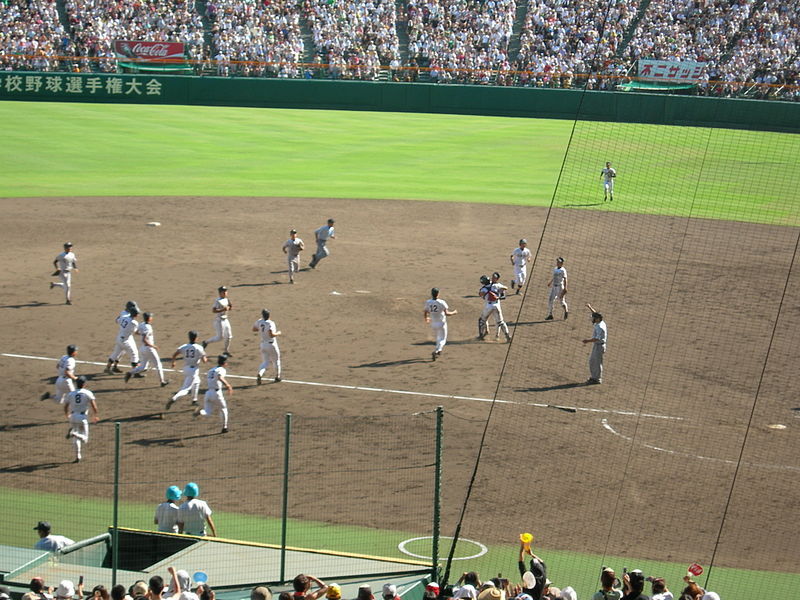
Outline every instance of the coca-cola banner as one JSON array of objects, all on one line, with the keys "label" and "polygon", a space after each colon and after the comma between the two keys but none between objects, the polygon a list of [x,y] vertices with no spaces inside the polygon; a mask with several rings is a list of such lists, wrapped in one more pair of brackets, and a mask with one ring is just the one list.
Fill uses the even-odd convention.
[{"label": "coca-cola banner", "polygon": [[116,56],[121,59],[128,59],[137,62],[156,62],[160,63],[184,61],[184,43],[169,42],[157,42],[116,40],[113,46]]},{"label": "coca-cola banner", "polygon": [[638,79],[648,81],[657,81],[677,83],[697,83],[702,77],[704,68],[706,63],[702,62],[686,61],[677,62],[662,60],[638,59]]}]

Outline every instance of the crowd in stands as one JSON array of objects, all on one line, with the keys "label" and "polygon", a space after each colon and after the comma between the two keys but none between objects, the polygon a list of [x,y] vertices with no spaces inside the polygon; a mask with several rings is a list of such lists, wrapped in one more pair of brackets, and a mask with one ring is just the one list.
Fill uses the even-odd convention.
[{"label": "crowd in stands", "polygon": [[60,69],[59,61],[53,57],[74,54],[75,46],[59,20],[55,0],[7,0],[0,4],[0,68],[7,70],[29,70],[48,71]]},{"label": "crowd in stands", "polygon": [[77,55],[83,59],[80,63],[82,71],[94,70],[96,64],[100,71],[115,71],[116,66],[112,44],[116,40],[167,42],[181,42],[185,44],[187,57],[191,59],[202,59],[204,46],[204,33],[202,19],[195,9],[194,2],[187,0],[150,0],[146,2],[124,2],[117,0],[65,0],[64,6]]},{"label": "crowd in stands", "polygon": [[[635,73],[636,60],[644,58],[707,63],[699,90],[707,94],[732,95],[749,89],[766,96],[800,100],[800,4],[764,2],[760,0],[709,1],[685,0],[619,0],[609,3],[586,0],[406,0],[396,5],[395,0],[210,0],[198,10],[193,0],[144,0],[138,3],[115,0],[65,0],[62,16],[53,0],[8,0],[0,5],[0,68],[8,70],[117,70],[111,43],[115,40],[178,41],[186,44],[188,58],[211,63],[214,74],[283,77],[322,77],[375,80],[385,71],[395,80],[415,80],[422,71],[433,82],[610,89]],[[407,53],[398,33],[408,33]],[[59,61],[56,56],[78,57],[71,61]]]},{"label": "crowd in stands", "polygon": [[[464,572],[454,585],[440,586],[435,582],[426,583],[423,600],[579,600],[576,591],[569,585],[560,588],[549,578],[547,566],[541,558],[533,553],[529,545],[521,542],[518,559],[519,581],[497,577],[483,581],[477,572]],[[76,589],[72,581],[62,580],[56,590],[46,587],[43,578],[37,577],[30,582],[30,590],[21,600],[214,600],[216,594],[207,582],[207,576],[194,578],[195,588],[187,571],[170,566],[167,570],[169,583],[159,575],[153,575],[148,581],[135,581],[127,590],[121,583],[108,590],[102,585],[95,586],[90,594],[85,594],[82,581]],[[622,579],[618,578],[614,570],[604,566],[599,578],[600,589],[591,596],[592,600],[673,600],[677,597],[683,600],[721,600],[717,593],[705,590],[687,574],[683,579],[682,592],[677,596],[669,590],[666,580],[662,577],[645,576],[641,570],[623,571]],[[328,584],[313,575],[299,574],[293,579],[291,588],[280,592],[279,600],[344,600],[343,586],[333,583]],[[402,591],[393,581],[382,585],[380,600],[402,600]],[[355,600],[377,600],[370,584],[361,584],[357,590],[351,589],[350,597],[355,596]],[[250,591],[250,600],[273,600],[273,591],[265,585],[258,585]]]},{"label": "crowd in stands", "polygon": [[304,44],[301,33],[300,19],[302,4],[299,0],[273,0],[262,2],[238,0],[212,0],[206,4],[206,14],[211,26],[217,71],[217,75],[268,76],[287,78],[299,76],[300,71],[297,65],[303,61]]}]

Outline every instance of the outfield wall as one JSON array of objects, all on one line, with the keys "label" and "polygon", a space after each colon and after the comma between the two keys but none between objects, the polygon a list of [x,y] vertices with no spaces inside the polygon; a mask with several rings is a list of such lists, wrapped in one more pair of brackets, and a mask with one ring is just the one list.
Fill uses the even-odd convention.
[{"label": "outfield wall", "polygon": [[0,100],[25,100],[204,105],[411,112],[572,119],[580,112],[582,120],[641,123],[800,132],[800,103],[794,103],[623,92],[606,92],[554,89],[350,81],[203,77],[163,75],[84,74],[9,72],[0,75]]}]

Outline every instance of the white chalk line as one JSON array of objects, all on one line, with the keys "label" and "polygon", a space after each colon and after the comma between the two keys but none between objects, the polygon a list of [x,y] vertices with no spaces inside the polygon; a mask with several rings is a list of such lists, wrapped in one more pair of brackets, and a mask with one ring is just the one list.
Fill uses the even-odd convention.
[{"label": "white chalk line", "polygon": [[[642,442],[638,442],[639,446],[655,451],[665,453],[676,456],[680,456],[707,461],[720,463],[733,466],[737,465],[737,461],[700,455],[664,448],[646,443]],[[778,470],[786,470],[800,473],[800,467],[796,467],[787,465],[778,465],[759,463],[743,462],[742,464],[751,467]],[[608,431],[617,436],[629,442],[634,443],[634,439],[617,431],[609,424],[607,419],[603,418],[601,421],[602,426]]]},{"label": "white chalk line", "polygon": [[[415,396],[440,399],[460,400],[485,403],[494,403],[524,406],[540,408],[553,408],[581,412],[652,418],[656,419],[678,421],[686,420],[684,417],[657,414],[653,413],[638,413],[634,411],[569,406],[553,405],[541,403],[534,403],[497,399],[425,392],[421,392],[374,387],[329,383],[282,379],[284,383],[356,391]],[[56,362],[58,358],[7,353],[0,353],[0,356],[19,359],[49,361]],[[256,380],[256,376],[237,375],[228,373],[227,377],[248,380]],[[75,360],[79,364],[106,366],[106,362]],[[181,370],[164,367],[164,372],[181,372]]]}]

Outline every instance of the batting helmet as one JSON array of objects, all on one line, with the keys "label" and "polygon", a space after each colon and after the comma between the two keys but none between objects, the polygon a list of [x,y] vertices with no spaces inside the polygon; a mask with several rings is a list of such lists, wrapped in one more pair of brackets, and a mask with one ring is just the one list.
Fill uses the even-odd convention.
[{"label": "batting helmet", "polygon": [[125,309],[129,311],[132,309],[137,309],[138,311],[138,306],[136,302],[137,301],[130,300],[125,304]]},{"label": "batting helmet", "polygon": [[264,308],[261,310],[262,318],[266,320],[269,319],[270,315],[270,311],[268,309]]},{"label": "batting helmet", "polygon": [[67,345],[66,350],[67,354],[70,355],[74,354],[78,349],[79,348],[75,345]]},{"label": "batting helmet", "polygon": [[87,379],[85,376],[81,375],[76,379],[76,383],[79,388],[83,388],[87,381]]},{"label": "batting helmet", "polygon": [[176,501],[180,499],[181,495],[181,491],[179,487],[173,485],[168,487],[166,491],[166,499],[172,501]]},{"label": "batting helmet", "polygon": [[488,276],[484,275],[483,274],[480,278],[480,282],[485,285],[490,283],[490,280]]},{"label": "batting helmet", "polygon": [[187,483],[183,491],[183,495],[189,497],[193,498],[199,496],[199,487],[195,482]]},{"label": "batting helmet", "polygon": [[190,342],[194,343],[198,336],[198,332],[194,330],[190,330],[188,333],[188,337],[190,341]]},{"label": "batting helmet", "polygon": [[494,273],[493,271],[492,277],[495,279],[500,279],[501,275],[499,272],[495,271]]}]

